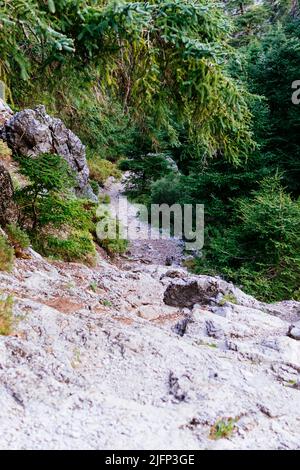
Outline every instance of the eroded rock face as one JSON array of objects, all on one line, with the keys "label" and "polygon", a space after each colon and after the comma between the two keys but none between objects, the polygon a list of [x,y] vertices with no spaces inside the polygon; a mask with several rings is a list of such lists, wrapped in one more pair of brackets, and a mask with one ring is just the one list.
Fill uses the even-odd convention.
[{"label": "eroded rock face", "polygon": [[[186,314],[178,309],[163,304],[165,286],[161,280],[175,281],[165,266],[132,263],[131,273],[102,259],[99,267],[91,268],[75,263],[50,262],[30,250],[31,259],[17,259],[13,273],[0,272],[0,291],[14,295],[15,330],[11,336],[0,336],[0,449],[111,449],[112,445],[121,449],[299,449],[300,424],[299,392],[300,342],[288,336],[289,323],[264,311],[228,302],[226,316],[216,314],[211,305],[197,306]],[[234,432],[227,438],[212,440],[211,431],[217,422],[230,417],[235,419]],[[251,298],[245,294],[236,299],[251,303]],[[200,275],[199,283],[208,281]]]},{"label": "eroded rock face", "polygon": [[14,220],[15,207],[13,201],[13,193],[14,193],[12,181],[9,173],[4,166],[0,163],[0,226],[3,226],[10,222]]},{"label": "eroded rock face", "polygon": [[85,147],[77,136],[69,129],[64,124],[61,120],[50,116],[47,114],[44,106],[39,106],[34,109],[26,109],[17,113],[5,123],[0,135],[14,152],[19,153],[25,156],[34,157],[44,153],[56,153],[64,158],[75,173],[77,182],[76,190],[80,194],[91,196],[90,188],[88,183],[89,171],[86,160]]}]

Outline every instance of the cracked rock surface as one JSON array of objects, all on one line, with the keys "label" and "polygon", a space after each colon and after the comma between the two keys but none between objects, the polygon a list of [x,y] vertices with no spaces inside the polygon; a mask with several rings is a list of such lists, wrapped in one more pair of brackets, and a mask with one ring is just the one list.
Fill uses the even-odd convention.
[{"label": "cracked rock surface", "polygon": [[[131,246],[132,254],[114,264],[100,255],[97,267],[91,268],[78,264],[48,261],[29,249],[30,259],[17,259],[13,273],[0,273],[0,291],[14,296],[14,330],[12,335],[0,338],[0,449],[300,449],[300,341],[291,334],[300,319],[300,303],[293,302],[270,305],[262,304],[233,286],[217,278],[190,275],[182,268],[164,266],[156,261],[156,255],[147,265],[138,258],[143,247],[138,243],[137,251]],[[215,440],[211,431],[217,421],[234,418],[234,430],[225,438]],[[199,294],[188,306],[177,300],[176,288],[192,284]],[[228,292],[234,294],[235,302],[222,301]],[[166,305],[166,292],[172,290],[172,305]],[[155,244],[149,252],[155,251]]]}]

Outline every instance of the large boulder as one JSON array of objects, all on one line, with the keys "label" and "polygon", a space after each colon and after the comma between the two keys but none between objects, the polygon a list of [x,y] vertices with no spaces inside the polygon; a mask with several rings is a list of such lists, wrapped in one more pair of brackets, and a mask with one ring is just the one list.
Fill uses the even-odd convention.
[{"label": "large boulder", "polygon": [[184,308],[185,307],[190,308],[197,304],[201,304],[209,302],[211,298],[215,297],[218,293],[218,289],[216,283],[200,283],[198,279],[190,278],[185,279],[180,279],[172,281],[165,291],[164,297],[164,301],[167,305]]},{"label": "large boulder", "polygon": [[15,211],[15,206],[13,200],[13,193],[14,195],[13,184],[10,175],[6,168],[0,163],[0,226],[4,226],[8,223],[14,221]]},{"label": "large boulder", "polygon": [[203,305],[211,303],[224,305],[227,301],[252,308],[262,308],[262,304],[251,296],[246,294],[234,285],[216,277],[206,276],[187,276],[186,278],[174,279],[173,278],[164,293],[164,301],[166,305],[182,308],[192,308],[195,304]]},{"label": "large boulder", "polygon": [[89,175],[89,170],[86,158],[85,147],[77,136],[69,129],[64,124],[60,119],[52,117],[47,114],[44,106],[40,105],[33,109],[26,109],[17,113],[10,119],[6,121],[0,133],[0,137],[7,142],[8,146],[16,153],[33,158],[44,153],[55,153],[63,157],[75,173],[76,179],[76,191],[78,195],[84,195],[90,197],[95,197],[92,192],[88,183]]}]

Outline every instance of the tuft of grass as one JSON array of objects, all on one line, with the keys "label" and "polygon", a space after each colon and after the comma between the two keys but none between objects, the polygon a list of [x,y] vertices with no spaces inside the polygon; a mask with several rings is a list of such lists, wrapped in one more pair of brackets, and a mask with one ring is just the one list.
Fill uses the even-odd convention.
[{"label": "tuft of grass", "polygon": [[91,290],[96,293],[97,291],[97,286],[98,288],[97,283],[96,281],[92,281],[89,287],[90,287]]},{"label": "tuft of grass", "polygon": [[228,293],[223,296],[224,297],[220,300],[219,305],[221,306],[225,305],[225,303],[229,302],[233,304],[237,304],[237,299],[232,293]]},{"label": "tuft of grass", "polygon": [[5,237],[0,234],[0,271],[11,271],[13,267],[14,256],[14,252],[13,248],[9,245],[8,241]]},{"label": "tuft of grass", "polygon": [[223,438],[229,438],[233,434],[236,429],[236,426],[237,418],[224,418],[217,420],[213,426],[211,426],[210,433],[209,435],[210,439],[217,440]]},{"label": "tuft of grass", "polygon": [[99,202],[105,204],[110,204],[111,200],[110,196],[107,194],[103,194],[105,195],[100,195],[99,198]]},{"label": "tuft of grass", "polygon": [[193,271],[194,267],[195,269],[196,263],[195,258],[191,257],[187,257],[187,258],[183,260],[182,265],[182,266],[187,268],[189,270]]},{"label": "tuft of grass", "polygon": [[71,366],[75,369],[79,367],[82,361],[81,360],[81,353],[80,349],[76,348],[75,348],[73,352],[73,358],[71,362]]},{"label": "tuft of grass", "polygon": [[0,156],[2,160],[9,160],[12,154],[11,150],[9,149],[7,145],[4,141],[0,139]]},{"label": "tuft of grass", "polygon": [[90,179],[90,185],[95,195],[97,196],[99,195],[100,187],[97,181],[96,181],[92,179]]},{"label": "tuft of grass", "polygon": [[75,288],[76,286],[76,284],[74,282],[70,281],[67,283],[66,283],[64,287],[65,287],[65,288],[70,290]]},{"label": "tuft of grass", "polygon": [[111,301],[110,301],[106,299],[102,299],[101,302],[102,305],[107,307],[111,307],[112,305]]},{"label": "tuft of grass", "polygon": [[290,379],[287,383],[283,384],[287,387],[291,387],[292,388],[296,387],[298,382],[296,381],[298,380]]},{"label": "tuft of grass", "polygon": [[0,335],[8,336],[12,333],[13,323],[14,323],[13,316],[13,298],[12,296],[8,296],[5,298],[0,298]]}]

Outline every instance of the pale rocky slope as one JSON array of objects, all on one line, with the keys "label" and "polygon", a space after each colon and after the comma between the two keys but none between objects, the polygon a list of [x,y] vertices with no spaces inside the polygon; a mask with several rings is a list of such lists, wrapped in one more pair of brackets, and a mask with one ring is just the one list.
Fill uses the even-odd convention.
[{"label": "pale rocky slope", "polygon": [[[164,266],[163,254],[166,247],[153,242],[132,244],[130,256],[113,263],[99,252],[99,262],[96,269],[77,264],[47,261],[31,251],[31,260],[17,260],[13,274],[0,273],[0,291],[14,294],[15,302],[14,312],[17,322],[14,335],[0,338],[0,448],[5,449],[294,449],[300,448],[300,343],[297,328],[291,329],[300,319],[300,303],[286,302],[271,306],[263,305],[232,286],[216,278],[190,276],[182,268]],[[220,419],[235,418],[235,431],[225,439],[213,440],[210,435],[212,426]],[[171,241],[168,250],[176,252],[175,263],[178,259],[179,243]],[[221,302],[227,292],[236,297],[236,303]],[[196,303],[188,309],[183,305]],[[115,198],[114,186],[110,191]]]}]

